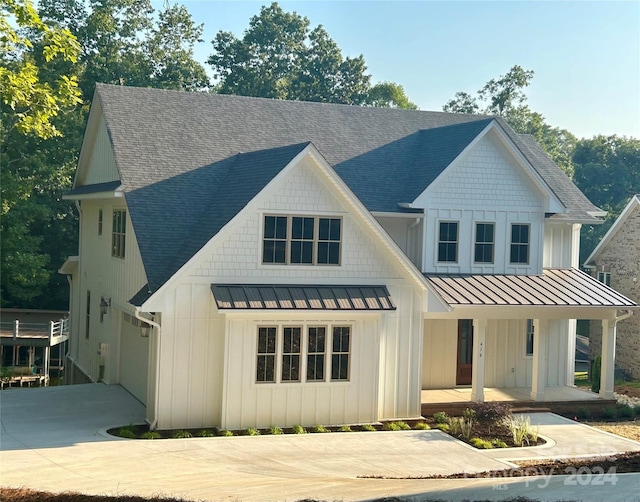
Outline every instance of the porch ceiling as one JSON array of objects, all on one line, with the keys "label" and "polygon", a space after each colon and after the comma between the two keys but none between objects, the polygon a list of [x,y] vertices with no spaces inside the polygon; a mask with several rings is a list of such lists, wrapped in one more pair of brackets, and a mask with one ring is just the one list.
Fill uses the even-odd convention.
[{"label": "porch ceiling", "polygon": [[455,310],[476,314],[480,312],[496,314],[500,312],[500,317],[512,315],[530,317],[537,315],[541,317],[580,318],[590,319],[611,317],[619,309],[631,309],[639,307],[636,303],[582,271],[571,268],[566,269],[545,269],[540,275],[432,275],[426,276],[427,280],[440,296]]}]

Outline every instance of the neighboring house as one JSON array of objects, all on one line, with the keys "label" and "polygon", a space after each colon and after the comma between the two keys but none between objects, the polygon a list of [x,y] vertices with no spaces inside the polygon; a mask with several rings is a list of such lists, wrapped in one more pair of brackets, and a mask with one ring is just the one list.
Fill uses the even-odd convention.
[{"label": "neighboring house", "polygon": [[[609,347],[619,309],[635,308],[634,303],[577,269],[580,225],[598,223],[603,212],[594,207],[530,137],[516,134],[502,118],[314,103],[97,85],[73,188],[66,197],[77,201],[80,217],[80,250],[60,270],[71,277],[72,346],[69,352],[77,379],[121,384],[147,406],[147,420],[156,428],[216,426],[228,428],[368,422],[421,416],[421,390],[471,386],[470,399],[482,401],[486,387],[523,388],[534,400],[544,401],[546,388],[573,386],[576,317],[601,320]],[[613,397],[613,350],[605,353],[601,397]]]},{"label": "neighboring house", "polygon": [[[622,212],[585,262],[585,266],[590,269],[598,280],[616,289],[635,302],[640,301],[640,195],[635,195],[630,200]],[[618,326],[616,348],[616,364],[627,375],[640,380],[640,315],[635,315],[621,321]],[[590,326],[590,360],[593,361],[601,352],[602,329],[600,324],[592,322]]]}]

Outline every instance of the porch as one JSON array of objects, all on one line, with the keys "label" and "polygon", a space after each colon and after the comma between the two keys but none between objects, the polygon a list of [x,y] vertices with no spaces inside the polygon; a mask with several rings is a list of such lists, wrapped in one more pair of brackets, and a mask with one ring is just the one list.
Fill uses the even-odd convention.
[{"label": "porch", "polygon": [[[528,410],[551,411],[557,413],[575,413],[580,409],[586,409],[590,411],[600,410],[604,407],[615,405],[615,399],[603,399],[598,394],[568,386],[560,387],[545,387],[544,400],[538,401],[531,399],[531,389],[526,387],[484,388],[484,402],[493,401],[508,402],[513,409]],[[453,388],[426,390],[421,390],[421,415],[430,416],[439,411],[444,411],[449,414],[456,414],[461,413],[472,404],[472,387],[457,387]]]}]

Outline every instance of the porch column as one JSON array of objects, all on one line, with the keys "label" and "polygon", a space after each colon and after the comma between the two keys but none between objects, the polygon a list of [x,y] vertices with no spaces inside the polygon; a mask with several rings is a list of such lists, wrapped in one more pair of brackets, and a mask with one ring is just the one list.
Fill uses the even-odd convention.
[{"label": "porch column", "polygon": [[480,402],[484,401],[485,364],[486,329],[487,325],[487,319],[473,319],[473,353],[472,376],[472,382],[471,401]]},{"label": "porch column", "polygon": [[614,374],[615,354],[616,332],[616,321],[612,320],[602,319],[602,340],[600,390],[599,394],[602,399],[614,399]]},{"label": "porch column", "polygon": [[544,319],[533,319],[534,328],[533,345],[533,357],[532,380],[531,399],[535,401],[540,401],[544,400],[544,395],[547,370],[547,358],[548,320]]}]

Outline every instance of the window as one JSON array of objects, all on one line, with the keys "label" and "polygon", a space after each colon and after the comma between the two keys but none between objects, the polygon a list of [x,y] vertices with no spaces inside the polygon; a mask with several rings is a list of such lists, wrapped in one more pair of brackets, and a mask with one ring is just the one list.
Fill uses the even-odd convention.
[{"label": "window", "polygon": [[258,326],[256,361],[256,383],[316,383],[350,381],[351,326],[339,325],[321,326]]},{"label": "window", "polygon": [[474,252],[474,261],[477,263],[493,263],[494,259],[494,223],[477,223],[476,226],[475,247]]},{"label": "window", "polygon": [[610,281],[611,277],[610,276],[610,272],[598,272],[597,277],[598,281],[608,286],[610,286]]},{"label": "window", "polygon": [[319,265],[339,265],[341,250],[341,218],[290,216],[269,216],[264,217],[264,230],[262,263],[267,264],[296,264]]},{"label": "window", "polygon": [[458,222],[440,222],[439,227],[438,254],[438,262],[457,262],[458,238]]},{"label": "window", "polygon": [[125,247],[126,225],[126,210],[114,210],[113,213],[112,242],[112,257],[123,258],[125,257]]},{"label": "window", "polygon": [[301,328],[300,327],[285,327],[283,330],[282,368],[282,372],[281,381],[300,381]]},{"label": "window", "polygon": [[332,353],[332,359],[331,380],[349,380],[349,364],[350,342],[350,327],[346,326],[333,328]]},{"label": "window", "polygon": [[87,291],[86,300],[86,310],[85,331],[85,338],[89,338],[90,327],[91,305],[91,293],[88,289]]},{"label": "window", "polygon": [[102,235],[103,223],[103,210],[101,209],[99,209],[98,214],[98,235],[100,236]]},{"label": "window", "polygon": [[256,382],[275,382],[275,366],[276,344],[276,327],[260,327],[258,331],[257,367]]},{"label": "window", "polygon": [[326,327],[310,327],[308,330],[307,374],[306,381],[320,381],[324,380],[324,373],[326,334]]},{"label": "window", "polygon": [[532,356],[534,351],[534,326],[533,319],[527,319],[526,338],[526,356]]},{"label": "window", "polygon": [[510,259],[510,263],[517,264],[529,264],[530,229],[530,225],[526,224],[512,224],[511,229]]}]

